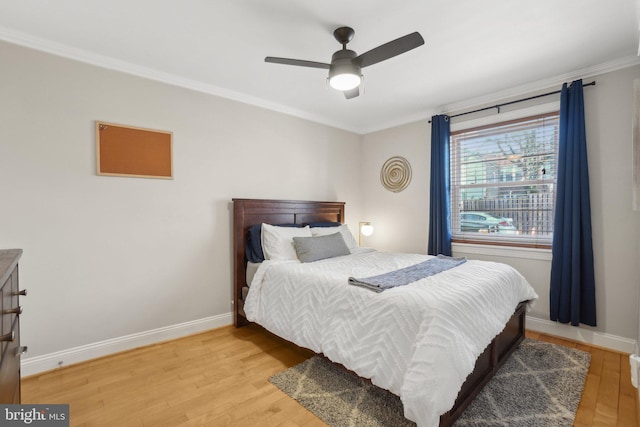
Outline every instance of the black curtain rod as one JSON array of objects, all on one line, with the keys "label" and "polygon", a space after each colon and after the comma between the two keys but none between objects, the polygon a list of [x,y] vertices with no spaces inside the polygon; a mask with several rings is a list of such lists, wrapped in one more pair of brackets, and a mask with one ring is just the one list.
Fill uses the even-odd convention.
[{"label": "black curtain rod", "polygon": [[[493,109],[497,109],[500,114],[500,107],[506,106],[539,98],[561,93],[561,89],[556,91],[550,92],[517,100],[482,108],[471,111],[449,116],[449,118],[452,118],[474,113],[488,110]],[[593,81],[593,82],[583,84],[583,87],[590,86],[595,86],[597,82]],[[431,123],[430,119],[427,123]]]}]

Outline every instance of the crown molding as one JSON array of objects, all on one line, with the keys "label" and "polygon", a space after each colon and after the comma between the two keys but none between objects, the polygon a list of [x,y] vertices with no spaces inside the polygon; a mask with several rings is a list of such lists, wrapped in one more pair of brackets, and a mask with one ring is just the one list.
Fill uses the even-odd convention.
[{"label": "crown molding", "polygon": [[120,60],[109,56],[97,54],[89,51],[26,34],[15,30],[0,26],[0,40],[47,53],[103,68],[136,76],[175,86],[181,87],[277,112],[333,127],[360,134],[360,131],[344,123],[332,121],[326,118],[266,100],[180,76],[155,69]]},{"label": "crown molding", "polygon": [[377,123],[375,127],[359,129],[356,132],[364,135],[412,123],[430,118],[433,114],[450,114],[461,111],[474,109],[484,105],[489,105],[513,97],[527,96],[534,92],[560,86],[565,82],[570,82],[577,79],[589,79],[610,72],[640,64],[640,57],[633,55],[560,75],[480,96],[430,109],[391,121]]},{"label": "crown molding", "polygon": [[427,118],[429,118],[438,113],[439,110],[432,109],[428,109],[420,112],[409,115],[403,116],[397,119],[388,121],[380,122],[376,123],[375,126],[359,129],[358,134],[364,135],[386,130],[389,129],[425,120]]},{"label": "crown molding", "polygon": [[346,123],[329,120],[325,117],[245,94],[136,64],[37,37],[5,27],[0,26],[0,40],[47,53],[103,68],[136,76],[171,85],[181,87],[281,113],[358,134],[363,135],[423,120],[434,114],[444,114],[474,108],[480,105],[489,104],[506,98],[520,96],[539,90],[560,85],[564,82],[581,78],[585,79],[616,70],[640,64],[640,57],[633,55],[543,80],[446,105],[405,116],[392,121],[377,124],[373,127],[355,127]]},{"label": "crown molding", "polygon": [[485,95],[442,106],[437,109],[442,114],[449,114],[460,111],[473,109],[483,105],[495,103],[508,98],[528,95],[533,92],[559,86],[566,82],[570,82],[577,79],[587,79],[611,72],[640,64],[640,57],[635,55],[631,55],[607,62],[556,76]]}]

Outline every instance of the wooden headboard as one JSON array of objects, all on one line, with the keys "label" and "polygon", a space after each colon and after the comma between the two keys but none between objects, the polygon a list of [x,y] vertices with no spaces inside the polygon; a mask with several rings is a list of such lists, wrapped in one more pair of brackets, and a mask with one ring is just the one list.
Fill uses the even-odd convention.
[{"label": "wooden headboard", "polygon": [[283,224],[287,223],[304,224],[321,221],[344,222],[345,214],[345,202],[297,201],[283,200],[239,199],[233,198],[233,235],[234,277],[234,323],[237,328],[251,323],[244,317],[242,294],[242,289],[246,284],[246,262],[245,247],[249,227],[256,224],[266,223],[271,224]]}]

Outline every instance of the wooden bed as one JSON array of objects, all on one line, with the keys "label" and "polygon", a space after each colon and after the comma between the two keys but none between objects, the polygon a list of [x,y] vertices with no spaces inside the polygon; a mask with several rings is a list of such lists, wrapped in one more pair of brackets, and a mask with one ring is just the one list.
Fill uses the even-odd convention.
[{"label": "wooden bed", "polygon": [[[345,222],[345,206],[343,202],[296,201],[284,200],[241,199],[233,199],[234,222],[233,227],[234,272],[234,323],[237,328],[250,323],[244,315],[242,295],[242,289],[246,284],[246,267],[245,244],[249,227],[259,223],[278,224],[290,223],[301,224],[320,221]],[[440,426],[451,426],[509,357],[517,348],[524,338],[526,302],[521,302],[501,333],[494,339],[477,360],[474,370],[463,385],[452,409],[440,417]]]}]

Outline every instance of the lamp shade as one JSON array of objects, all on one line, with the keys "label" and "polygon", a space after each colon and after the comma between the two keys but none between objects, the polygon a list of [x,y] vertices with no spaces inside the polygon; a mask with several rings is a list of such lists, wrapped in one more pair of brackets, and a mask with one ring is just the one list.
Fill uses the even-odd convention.
[{"label": "lamp shade", "polygon": [[374,229],[370,222],[359,222],[358,233],[358,242],[359,246],[362,246],[362,237],[363,235],[367,237],[372,235],[374,231]]},{"label": "lamp shade", "polygon": [[360,230],[361,234],[368,237],[372,235],[374,231],[374,227],[368,222],[363,222],[365,223],[361,223]]}]

